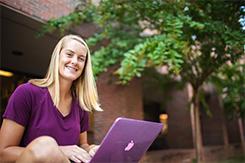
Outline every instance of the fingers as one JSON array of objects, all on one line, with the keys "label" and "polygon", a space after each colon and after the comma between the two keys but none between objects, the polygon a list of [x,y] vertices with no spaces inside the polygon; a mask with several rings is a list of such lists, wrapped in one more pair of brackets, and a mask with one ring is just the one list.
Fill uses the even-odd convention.
[{"label": "fingers", "polygon": [[72,157],[71,155],[69,159],[75,162],[76,163],[81,163],[82,160],[75,155],[72,155]]},{"label": "fingers", "polygon": [[90,158],[91,159],[87,159],[83,157],[80,155],[75,155],[71,157],[71,161],[72,160],[77,163],[85,162],[83,163],[88,162],[92,159]]},{"label": "fingers", "polygon": [[91,156],[84,150],[76,145],[73,145],[69,146],[60,146],[61,151],[64,153],[67,158],[77,163],[84,162],[89,162],[91,160]]},{"label": "fingers", "polygon": [[77,146],[73,146],[72,152],[70,158],[69,156],[70,160],[71,160],[77,163],[79,162],[83,162],[86,163],[90,161],[92,156],[94,156],[100,146],[98,145],[92,145],[88,148],[90,148],[89,152],[88,152],[81,148]]},{"label": "fingers", "polygon": [[89,162],[91,160],[91,156],[84,150],[81,148],[77,146],[76,147],[73,151],[73,155],[75,155],[75,157],[81,161],[85,162]]},{"label": "fingers", "polygon": [[98,145],[91,145],[90,147],[89,154],[91,157],[94,156],[100,146]]},{"label": "fingers", "polygon": [[92,150],[91,151],[90,149],[89,154],[91,157],[95,155],[96,151]]}]

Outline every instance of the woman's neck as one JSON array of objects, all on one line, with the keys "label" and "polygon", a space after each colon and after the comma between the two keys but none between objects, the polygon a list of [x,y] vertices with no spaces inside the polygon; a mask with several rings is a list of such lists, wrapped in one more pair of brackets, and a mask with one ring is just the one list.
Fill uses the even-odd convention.
[{"label": "woman's neck", "polygon": [[68,98],[71,97],[71,90],[72,82],[64,79],[60,78],[59,82],[60,88],[60,100],[63,100]]},{"label": "woman's neck", "polygon": [[[60,79],[59,86],[60,84],[59,88],[60,96],[60,100],[64,100],[71,97],[71,90],[72,82],[65,80]],[[55,85],[51,85],[49,88],[49,92],[51,93],[52,97],[54,96],[55,92]]]},{"label": "woman's neck", "polygon": [[71,87],[66,85],[60,84],[60,100],[63,100],[68,98],[71,97],[71,90],[70,89]]}]

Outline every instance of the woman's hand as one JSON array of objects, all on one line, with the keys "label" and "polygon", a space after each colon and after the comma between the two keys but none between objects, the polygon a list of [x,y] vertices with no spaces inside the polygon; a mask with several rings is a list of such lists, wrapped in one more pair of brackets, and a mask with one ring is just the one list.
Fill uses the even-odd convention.
[{"label": "woman's hand", "polygon": [[100,146],[101,145],[90,145],[89,147],[89,151],[88,152],[91,157],[93,157],[97,151]]},{"label": "woman's hand", "polygon": [[76,145],[72,145],[68,146],[60,146],[61,151],[66,155],[67,158],[77,163],[84,162],[86,163],[90,161],[91,160],[91,156],[89,155],[87,151],[86,151],[80,147]]},{"label": "woman's hand", "polygon": [[85,150],[86,150],[88,154],[92,157],[94,156],[100,146],[98,145],[91,144],[93,145],[86,144],[82,144],[81,147]]}]

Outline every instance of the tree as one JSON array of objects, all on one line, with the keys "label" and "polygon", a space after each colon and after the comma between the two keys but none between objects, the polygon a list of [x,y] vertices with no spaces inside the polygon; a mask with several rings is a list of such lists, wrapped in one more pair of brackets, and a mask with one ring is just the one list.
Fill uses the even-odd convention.
[{"label": "tree", "polygon": [[243,54],[244,34],[238,21],[239,17],[243,14],[240,8],[242,5],[242,0],[238,1],[213,1],[201,0],[197,1],[177,0],[139,0],[135,1],[129,0],[102,0],[99,5],[95,5],[90,1],[86,3],[81,3],[74,12],[67,16],[54,20],[50,20],[44,31],[51,31],[58,28],[64,31],[75,24],[79,25],[82,22],[92,22],[101,29],[86,41],[91,45],[89,46],[95,46],[103,40],[107,40],[107,45],[96,49],[93,56],[93,60],[94,70],[96,74],[105,71],[110,66],[115,64],[120,65],[115,74],[120,78],[120,83],[125,84],[130,81],[133,77],[141,77],[143,71],[150,67],[155,67],[167,65],[169,70],[170,74],[181,75],[183,81],[190,83],[193,89],[193,97],[192,102],[194,107],[195,117],[195,122],[196,154],[198,163],[202,161],[202,144],[199,114],[199,89],[211,74],[216,71],[226,62],[230,60],[234,61]]},{"label": "tree", "polygon": [[245,146],[244,129],[242,121],[245,117],[245,75],[244,77],[245,71],[245,58],[243,58],[238,62],[234,63],[228,62],[222,67],[220,71],[211,77],[211,81],[215,84],[218,89],[218,91],[222,98],[222,101],[224,104],[225,113],[229,119],[236,118],[238,119],[239,130],[240,132],[241,144],[244,154],[245,152]]}]

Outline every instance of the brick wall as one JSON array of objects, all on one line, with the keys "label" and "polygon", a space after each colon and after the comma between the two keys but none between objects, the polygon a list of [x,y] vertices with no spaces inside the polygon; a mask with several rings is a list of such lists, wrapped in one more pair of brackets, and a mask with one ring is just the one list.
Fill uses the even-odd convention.
[{"label": "brick wall", "polygon": [[[146,77],[145,76],[143,85],[144,87],[144,103],[155,102],[161,104],[160,109],[161,113],[166,113],[168,116],[167,122],[168,124],[168,129],[167,133],[163,135],[160,139],[164,139],[161,145],[160,143],[158,147],[167,148],[193,148],[192,130],[191,123],[190,112],[188,108],[188,97],[187,88],[183,88],[183,90],[179,90],[174,82],[169,82],[166,78],[166,82],[160,82],[155,79]],[[148,114],[153,113],[153,107]],[[167,84],[167,86],[163,86],[162,84]],[[145,110],[147,109],[149,108],[145,108]]]},{"label": "brick wall", "polygon": [[7,6],[9,6],[26,14],[39,19],[45,20],[45,21],[50,19],[53,18],[57,18],[68,14],[73,11],[76,6],[78,2],[78,0],[1,0],[1,4],[2,3]]},{"label": "brick wall", "polygon": [[201,111],[201,115],[202,133],[204,138],[203,140],[203,144],[206,145],[221,145],[224,143],[222,127],[223,124],[221,123],[225,123],[223,117],[224,119],[224,115],[222,109],[219,104],[217,95],[214,93],[206,95],[206,101],[208,105],[212,115],[210,116],[207,115],[204,108],[201,105],[200,109]]},{"label": "brick wall", "polygon": [[212,114],[211,116],[208,116],[205,111],[205,110],[202,106],[200,107],[201,111],[201,126],[203,138],[203,144],[206,145],[220,145],[224,144],[224,134],[222,128],[223,125],[226,125],[228,134],[229,143],[239,143],[240,141],[239,134],[239,130],[237,120],[230,120],[226,118],[225,117],[223,108],[220,106],[218,96],[213,86],[210,86],[210,89],[205,91],[205,99]]},{"label": "brick wall", "polygon": [[173,90],[168,93],[167,97],[172,97],[171,99],[167,101],[166,108],[168,116],[168,134],[166,135],[167,143],[170,149],[171,148],[192,148],[193,146],[192,131],[191,123],[190,112],[188,108],[188,98],[187,89],[181,90],[175,89],[171,89]]},{"label": "brick wall", "polygon": [[115,80],[111,74],[114,69],[111,68],[108,72],[101,74],[97,82],[100,99],[102,107],[105,110],[102,112],[94,112],[94,142],[99,144],[109,129],[113,122],[117,117],[125,117],[137,119],[143,119],[142,98],[142,94],[141,81],[137,79],[130,82],[129,85],[125,86],[114,84]]}]

